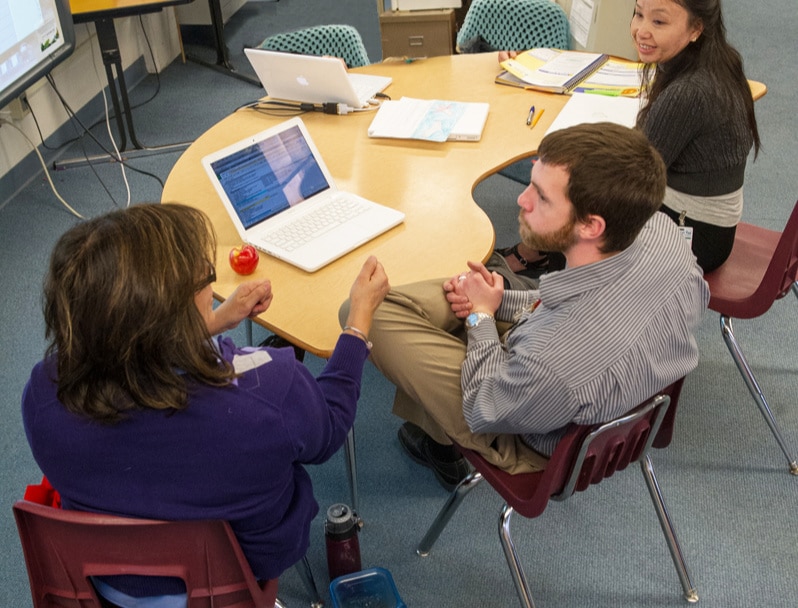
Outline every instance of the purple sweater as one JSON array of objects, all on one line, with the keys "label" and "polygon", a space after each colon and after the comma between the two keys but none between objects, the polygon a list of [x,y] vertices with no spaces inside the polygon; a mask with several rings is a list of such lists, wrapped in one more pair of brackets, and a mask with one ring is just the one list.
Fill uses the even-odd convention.
[{"label": "purple sweater", "polygon": [[332,356],[317,379],[294,357],[293,349],[264,349],[238,348],[227,338],[217,338],[221,356],[239,369],[248,364],[252,367],[230,386],[221,388],[198,384],[191,385],[188,408],[171,414],[153,410],[136,410],[120,423],[108,427],[69,412],[56,398],[54,360],[45,360],[36,365],[22,397],[22,412],[25,431],[35,459],[44,474],[62,496],[63,508],[167,520],[223,519],[229,521],[258,580],[274,579],[304,556],[309,544],[309,524],[318,511],[309,476],[302,465],[323,463],[341,447],[354,420],[363,366],[368,353],[363,340],[343,333]]}]

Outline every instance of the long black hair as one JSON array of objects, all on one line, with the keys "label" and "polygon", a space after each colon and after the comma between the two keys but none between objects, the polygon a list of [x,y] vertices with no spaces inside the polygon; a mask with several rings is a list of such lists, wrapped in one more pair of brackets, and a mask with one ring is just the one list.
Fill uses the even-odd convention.
[{"label": "long black hair", "polygon": [[689,43],[678,55],[664,65],[646,64],[643,71],[643,86],[648,92],[648,98],[645,106],[641,108],[637,118],[637,125],[642,126],[645,122],[649,109],[658,97],[677,76],[700,69],[710,75],[721,94],[718,98],[731,105],[734,99],[739,98],[745,106],[748,127],[753,137],[755,155],[759,152],[760,140],[754,109],[754,104],[749,84],[744,73],[741,54],[726,40],[726,30],[723,20],[720,0],[672,0],[688,12],[691,25],[701,24],[703,28],[701,35],[693,42]]}]

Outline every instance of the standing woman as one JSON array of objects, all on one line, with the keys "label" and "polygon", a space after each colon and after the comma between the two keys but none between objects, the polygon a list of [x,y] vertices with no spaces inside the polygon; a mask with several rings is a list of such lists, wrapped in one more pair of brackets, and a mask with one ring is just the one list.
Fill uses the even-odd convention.
[{"label": "standing woman", "polygon": [[638,115],[637,124],[662,156],[667,167],[667,189],[662,210],[680,224],[692,230],[692,248],[701,267],[708,272],[720,266],[730,254],[743,205],[743,184],[746,161],[751,148],[758,153],[760,142],[751,92],[743,70],[741,56],[727,41],[719,0],[637,0],[630,30],[641,62],[645,63],[643,85],[649,85],[647,100]]}]

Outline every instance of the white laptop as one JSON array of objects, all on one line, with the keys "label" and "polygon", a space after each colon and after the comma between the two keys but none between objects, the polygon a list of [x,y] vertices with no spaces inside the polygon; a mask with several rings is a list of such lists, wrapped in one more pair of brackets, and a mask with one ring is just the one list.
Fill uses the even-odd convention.
[{"label": "white laptop", "polygon": [[301,119],[296,117],[204,157],[202,164],[224,204],[242,240],[267,253],[309,272],[313,272],[404,221],[403,213],[336,188],[332,177]]},{"label": "white laptop", "polygon": [[347,71],[342,61],[337,58],[279,52],[253,48],[246,48],[245,53],[267,93],[271,98],[308,103],[342,103],[352,108],[361,108],[369,105],[369,101],[391,84],[391,77],[351,73]]}]

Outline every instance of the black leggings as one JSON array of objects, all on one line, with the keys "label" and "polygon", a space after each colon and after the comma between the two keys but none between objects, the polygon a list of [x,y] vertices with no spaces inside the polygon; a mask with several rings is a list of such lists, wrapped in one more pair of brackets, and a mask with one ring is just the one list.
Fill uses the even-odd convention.
[{"label": "black leggings", "polygon": [[[684,225],[693,228],[692,245],[692,250],[697,259],[698,265],[707,273],[719,267],[729,256],[733,246],[737,226],[729,227],[722,227],[707,223],[685,218]],[[660,210],[677,222],[680,214],[662,205]]]}]

